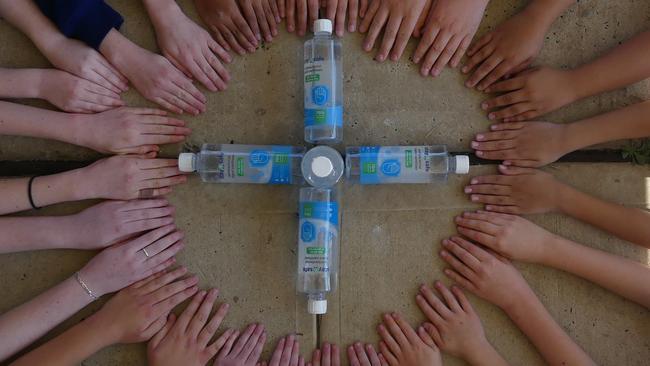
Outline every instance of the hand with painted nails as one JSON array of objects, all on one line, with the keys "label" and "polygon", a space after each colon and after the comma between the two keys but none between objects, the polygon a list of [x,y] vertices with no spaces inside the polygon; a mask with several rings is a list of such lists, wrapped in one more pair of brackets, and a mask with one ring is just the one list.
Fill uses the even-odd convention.
[{"label": "hand with painted nails", "polygon": [[[505,310],[522,298],[528,296],[532,291],[520,273],[506,258],[492,253],[460,237],[454,237],[443,241],[443,249],[440,253],[441,257],[451,268],[445,269],[444,273],[452,280],[466,290]],[[526,233],[527,238],[529,233]]]},{"label": "hand with painted nails", "polygon": [[164,1],[145,0],[144,2],[155,29],[157,41],[164,56],[188,77],[198,80],[208,89],[213,92],[225,90],[230,79],[229,74],[222,62],[230,63],[232,58],[211,36],[208,32],[186,16],[174,0]]},{"label": "hand with painted nails", "polygon": [[431,75],[435,77],[439,75],[445,66],[457,67],[469,46],[480,24],[489,0],[435,0],[427,17],[420,41],[414,55],[413,59],[416,64],[421,64],[420,71],[423,76]]},{"label": "hand with painted nails", "polygon": [[[300,355],[300,346],[298,341],[293,334],[280,339],[268,363],[268,366],[305,366],[305,359]],[[261,365],[267,365],[264,361]]]},{"label": "hand with painted nails", "polygon": [[311,362],[307,363],[307,366],[340,366],[340,352],[339,347],[335,344],[331,344],[326,342],[322,345],[321,349],[315,349],[312,354]]},{"label": "hand with painted nails", "polygon": [[226,315],[229,307],[227,304],[222,304],[214,315],[209,317],[219,293],[217,289],[198,292],[184,311],[177,319],[174,314],[170,314],[164,327],[152,338],[147,347],[147,357],[150,366],[174,366],[178,365],[197,366],[205,366],[213,356],[214,357],[225,344],[227,340],[233,332],[231,329],[227,330],[218,338],[214,342],[210,342]]},{"label": "hand with painted nails", "polygon": [[212,33],[215,40],[227,51],[233,51],[239,55],[243,55],[247,53],[253,53],[259,45],[259,42],[245,18],[235,0],[194,0],[195,5],[198,13],[207,27]]},{"label": "hand with painted nails", "polygon": [[421,326],[425,331],[427,338],[432,338],[437,346],[444,352],[460,358],[472,365],[484,364],[489,365],[508,365],[494,349],[485,337],[484,330],[480,320],[466,296],[458,287],[453,286],[451,290],[439,281],[435,282],[436,295],[428,286],[422,285],[419,293],[416,297],[416,302],[430,323],[425,323]]},{"label": "hand with painted nails", "polygon": [[272,42],[274,37],[278,35],[277,26],[281,21],[276,0],[237,0],[240,8],[248,24],[258,41],[262,41],[262,36],[266,42]]},{"label": "hand with painted nails", "polygon": [[[541,262],[547,254],[547,248],[554,239],[555,235],[519,216],[480,211],[478,212],[466,212],[461,216],[456,217],[455,221],[459,233],[468,238],[508,258],[528,262]],[[453,245],[450,241],[446,244]]]},{"label": "hand with painted nails", "polygon": [[174,118],[168,117],[166,112],[157,109],[125,107],[91,115],[78,115],[76,122],[78,126],[74,132],[77,136],[75,141],[79,145],[84,146],[103,153],[122,154],[145,154],[159,151],[159,145],[183,142],[192,131],[185,126],[185,122]]},{"label": "hand with painted nails", "polygon": [[82,187],[81,189],[83,198],[98,198],[120,200],[127,200],[139,198],[150,198],[162,196],[170,193],[173,186],[186,182],[187,177],[178,170],[176,159],[152,159],[154,153],[143,156],[115,156],[103,159],[79,170]]},{"label": "hand with painted nails", "polygon": [[[140,236],[112,246],[105,249],[90,260],[79,272],[80,277],[87,285],[94,295],[99,296],[119,290],[171,266],[175,261],[174,257],[184,246],[183,233],[176,230],[172,224],[148,232]],[[185,281],[191,285],[195,285],[199,280],[194,277]]]},{"label": "hand with painted nails", "polygon": [[409,40],[418,26],[418,22],[428,10],[431,5],[431,1],[427,0],[371,0],[371,1],[359,28],[360,33],[368,33],[363,43],[363,48],[366,52],[370,52],[373,48],[383,29],[384,33],[383,38],[377,54],[375,58],[376,61],[382,62],[389,58],[393,61],[397,61],[402,55]]},{"label": "hand with painted nails", "polygon": [[258,362],[262,352],[267,336],[263,325],[259,324],[251,324],[241,334],[237,331],[233,332],[229,337],[217,356],[214,363],[215,366],[255,366]]},{"label": "hand with painted nails", "polygon": [[541,167],[554,162],[572,150],[567,131],[567,125],[547,122],[511,122],[492,125],[489,132],[477,134],[470,146],[476,150],[476,155],[481,158],[491,160],[503,160],[505,165],[525,167]]},{"label": "hand with painted nails", "polygon": [[286,20],[286,27],[288,32],[291,33],[295,32],[301,37],[305,35],[307,31],[313,29],[314,22],[319,18],[319,11],[320,7],[319,0],[277,0],[277,5],[280,17]]},{"label": "hand with painted nails", "polygon": [[485,204],[485,210],[492,212],[521,215],[526,214],[539,214],[558,211],[566,194],[566,186],[550,174],[537,169],[519,168],[501,165],[499,169],[502,175],[492,175],[475,177],[471,180],[471,184],[465,187],[465,193],[470,195],[472,202]]},{"label": "hand with painted nails", "polygon": [[391,314],[384,314],[383,319],[383,323],[378,326],[378,332],[382,340],[379,345],[381,353],[379,357],[382,363],[392,366],[417,366],[421,365],[442,366],[441,354],[433,339],[428,334],[423,327],[419,327],[417,332],[397,313]]},{"label": "hand with painted nails", "polygon": [[562,70],[545,67],[536,67],[520,73],[509,79],[498,82],[486,88],[485,91],[491,93],[505,93],[499,96],[483,102],[481,106],[483,110],[490,111],[487,117],[491,120],[502,120],[506,122],[519,122],[529,120],[556,110],[578,99],[577,94],[573,87],[577,85],[572,81],[571,71]]},{"label": "hand with painted nails", "polygon": [[53,69],[41,70],[41,80],[39,84],[39,96],[63,111],[71,113],[93,113],[105,111],[125,105],[118,92],[101,85],[76,76],[67,72]]}]

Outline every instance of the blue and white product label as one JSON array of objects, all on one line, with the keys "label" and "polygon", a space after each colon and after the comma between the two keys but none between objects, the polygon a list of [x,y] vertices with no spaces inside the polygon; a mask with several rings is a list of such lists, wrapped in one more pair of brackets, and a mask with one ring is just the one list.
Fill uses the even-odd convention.
[{"label": "blue and white product label", "polygon": [[428,146],[418,146],[398,147],[360,147],[360,184],[410,183],[425,183],[429,182],[432,168],[431,164],[433,154]]},{"label": "blue and white product label", "polygon": [[293,183],[292,168],[292,152],[293,148],[290,146],[260,146],[258,147],[238,145],[223,145],[222,149],[223,155],[223,181],[230,183],[249,183],[279,185]]},{"label": "blue and white product label", "polygon": [[335,66],[334,62],[321,59],[310,59],[305,61],[304,70],[304,85],[305,99],[304,122],[306,127],[315,126],[343,126],[343,107],[334,105],[335,82],[334,78]]},{"label": "blue and white product label", "polygon": [[339,208],[337,202],[300,202],[299,241],[299,262],[301,266],[300,270],[305,273],[330,273],[331,255],[332,251],[338,239],[339,231],[338,220]]}]

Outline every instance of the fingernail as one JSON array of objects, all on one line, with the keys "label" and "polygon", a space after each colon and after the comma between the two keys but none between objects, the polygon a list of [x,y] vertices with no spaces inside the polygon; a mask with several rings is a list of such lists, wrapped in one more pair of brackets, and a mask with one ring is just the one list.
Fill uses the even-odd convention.
[{"label": "fingernail", "polygon": [[472,86],[471,82],[469,81],[468,80],[465,84],[466,87],[471,88]]},{"label": "fingernail", "polygon": [[472,195],[471,197],[471,201],[476,202],[479,200],[479,197],[475,195]]},{"label": "fingernail", "polygon": [[476,185],[474,184],[478,184],[478,180],[476,179],[472,179],[471,182],[471,184]]},{"label": "fingernail", "polygon": [[481,151],[477,151],[476,154],[478,156],[482,156],[485,154]]},{"label": "fingernail", "polygon": [[494,113],[490,113],[488,116],[488,117],[490,120],[494,120],[495,119],[495,115]]},{"label": "fingernail", "polygon": [[445,251],[440,251],[439,253],[442,257],[446,257],[447,256],[447,252]]},{"label": "fingernail", "polygon": [[467,73],[469,71],[469,67],[468,66],[464,66],[461,71],[464,73]]},{"label": "fingernail", "polygon": [[476,139],[480,141],[484,140],[485,136],[481,134],[480,134],[476,136]]},{"label": "fingernail", "polygon": [[472,141],[471,146],[476,149],[477,148],[479,147],[479,143],[477,142],[473,142]]},{"label": "fingernail", "polygon": [[416,64],[420,62],[420,57],[417,57],[417,56],[413,58],[414,63],[416,63]]},{"label": "fingernail", "polygon": [[492,211],[493,209],[493,207],[489,205],[486,205],[485,208],[487,211]]},{"label": "fingernail", "polygon": [[434,69],[433,71],[433,75],[434,77],[438,77],[440,75],[441,71],[440,69]]},{"label": "fingernail", "polygon": [[487,110],[488,108],[488,103],[485,102],[481,104],[481,108],[484,110]]},{"label": "fingernail", "polygon": [[466,187],[464,190],[465,193],[470,193],[472,192],[472,188],[470,187]]}]

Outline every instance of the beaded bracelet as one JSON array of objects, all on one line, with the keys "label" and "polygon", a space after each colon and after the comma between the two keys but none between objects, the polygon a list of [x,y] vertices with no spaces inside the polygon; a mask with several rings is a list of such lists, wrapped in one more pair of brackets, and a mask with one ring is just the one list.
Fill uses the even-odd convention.
[{"label": "beaded bracelet", "polygon": [[80,285],[88,294],[93,300],[93,301],[99,299],[80,277],[79,272],[75,272],[74,276],[76,280]]}]

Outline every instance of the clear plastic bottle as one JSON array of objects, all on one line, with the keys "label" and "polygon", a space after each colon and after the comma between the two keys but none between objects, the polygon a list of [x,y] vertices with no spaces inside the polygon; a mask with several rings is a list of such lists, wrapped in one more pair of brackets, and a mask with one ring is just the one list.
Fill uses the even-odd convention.
[{"label": "clear plastic bottle", "polygon": [[464,174],[469,173],[469,157],[465,155],[450,156],[445,145],[435,145],[433,146],[399,146],[349,147],[346,151],[346,178],[349,182],[364,184],[392,184],[409,183],[414,184],[423,183],[446,182],[449,173]]},{"label": "clear plastic bottle", "polygon": [[317,315],[325,314],[327,310],[327,294],[336,290],[338,285],[339,247],[339,207],[338,196],[336,188],[323,188],[308,187],[300,189],[299,218],[298,272],[297,291],[306,295],[308,302],[308,313]]},{"label": "clear plastic bottle", "polygon": [[304,46],[304,110],[305,140],[310,143],[317,144],[335,144],[342,141],[343,123],[343,80],[341,56],[341,41],[332,37],[332,22],[327,19],[318,19],[314,25],[314,37],[306,42]]},{"label": "clear plastic bottle", "polygon": [[283,146],[264,146],[225,144],[204,144],[200,153],[183,153],[179,155],[178,162],[179,169],[183,172],[198,172],[204,182],[221,183],[243,183],[281,185],[296,184],[302,184],[303,180],[300,166],[305,149],[301,147]]},{"label": "clear plastic bottle", "polygon": [[321,188],[333,187],[339,182],[344,172],[344,162],[342,157],[338,151],[330,147],[324,146],[319,146],[310,150],[304,155],[301,166],[303,177],[308,184],[314,187]]}]

